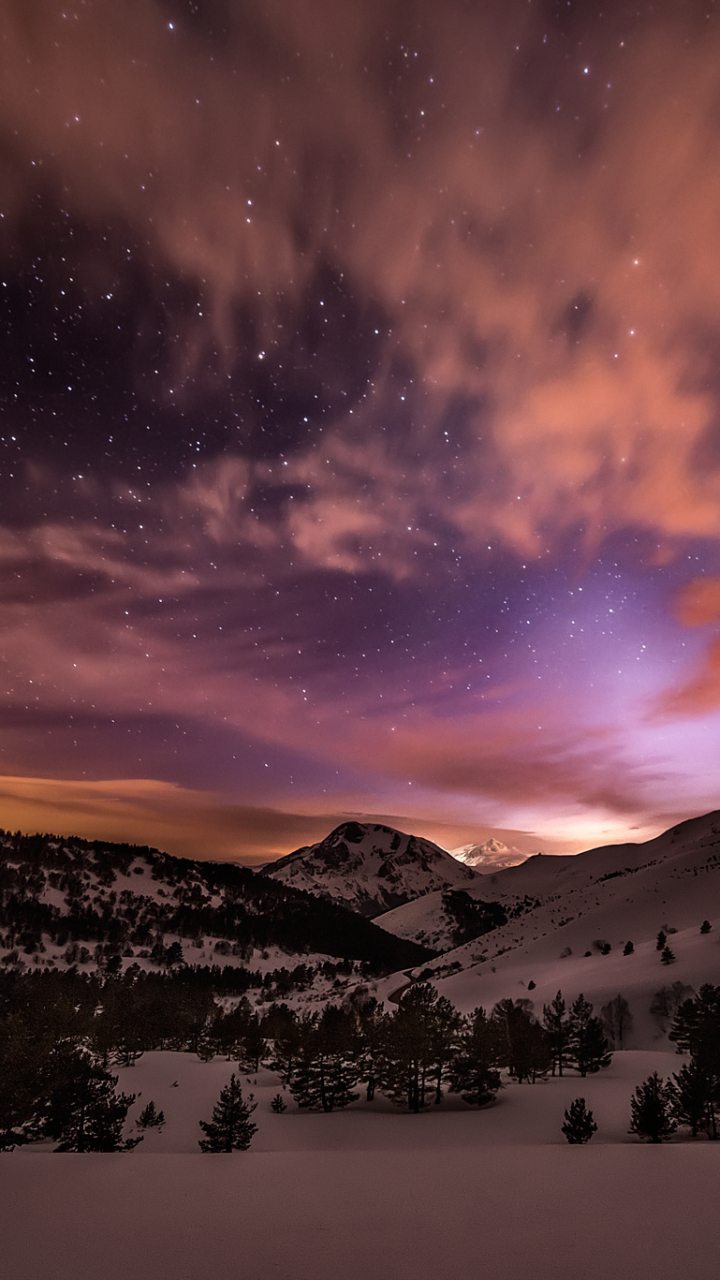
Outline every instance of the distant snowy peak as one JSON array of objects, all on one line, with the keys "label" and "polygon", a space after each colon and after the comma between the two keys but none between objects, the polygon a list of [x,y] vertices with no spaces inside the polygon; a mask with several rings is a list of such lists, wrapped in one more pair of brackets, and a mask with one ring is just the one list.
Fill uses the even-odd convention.
[{"label": "distant snowy peak", "polygon": [[458,861],[477,870],[481,873],[519,864],[527,857],[514,847],[511,848],[495,838],[491,838],[481,844],[470,844],[451,850],[450,854]]},{"label": "distant snowy peak", "polygon": [[343,823],[317,844],[299,849],[264,868],[264,873],[298,889],[333,899],[367,916],[373,916],[437,890],[465,887],[477,879],[476,873],[430,841],[404,833],[383,825],[351,821]]}]

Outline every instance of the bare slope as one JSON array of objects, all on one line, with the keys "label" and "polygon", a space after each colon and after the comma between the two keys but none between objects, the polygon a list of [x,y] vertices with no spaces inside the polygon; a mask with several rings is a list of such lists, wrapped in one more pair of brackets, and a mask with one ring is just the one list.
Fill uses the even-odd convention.
[{"label": "bare slope", "polygon": [[400,832],[384,825],[347,822],[340,825],[318,844],[299,849],[264,868],[265,874],[290,886],[332,899],[364,915],[371,917],[434,891],[477,883],[478,876],[438,846],[427,840]]}]

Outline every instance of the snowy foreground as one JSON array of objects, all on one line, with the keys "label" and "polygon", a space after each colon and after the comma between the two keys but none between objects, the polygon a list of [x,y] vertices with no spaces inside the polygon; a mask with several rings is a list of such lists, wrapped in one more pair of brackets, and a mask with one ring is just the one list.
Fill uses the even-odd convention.
[{"label": "snowy foreground", "polygon": [[[163,1132],[152,1132],[133,1153],[114,1155],[55,1155],[44,1145],[0,1156],[1,1274],[9,1280],[436,1280],[609,1280],[675,1280],[682,1275],[716,1280],[720,1264],[720,1144],[680,1137],[660,1146],[643,1145],[627,1134],[630,1097],[636,1084],[656,1069],[666,1077],[683,1061],[673,1053],[637,1051],[616,1054],[610,1069],[584,1081],[575,1075],[530,1085],[509,1084],[492,1107],[476,1113],[453,1098],[417,1117],[397,1112],[383,1101],[336,1114],[271,1113],[268,1102],[278,1088],[276,1077],[262,1071],[248,1086],[256,1095],[258,1131],[250,1151],[227,1156],[200,1155],[198,1119],[207,1119],[232,1065],[219,1059],[204,1064],[190,1054],[150,1053],[121,1074],[121,1086],[139,1094],[131,1118],[151,1097],[168,1118]],[[559,1131],[565,1106],[583,1093],[600,1127],[589,1147],[568,1147]]]}]

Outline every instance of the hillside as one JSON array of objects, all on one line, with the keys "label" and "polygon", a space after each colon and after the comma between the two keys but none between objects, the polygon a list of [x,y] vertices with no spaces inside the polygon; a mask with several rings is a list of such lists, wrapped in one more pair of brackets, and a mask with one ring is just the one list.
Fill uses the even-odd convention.
[{"label": "hillside", "polygon": [[[432,965],[442,992],[465,1010],[480,1004],[489,1009],[501,997],[530,998],[539,1014],[559,988],[572,998],[581,991],[598,1006],[621,992],[631,1003],[635,1025],[631,1047],[649,1047],[665,1034],[668,1021],[659,1008],[651,1015],[654,996],[664,988],[678,990],[720,980],[720,813],[714,812],[678,825],[647,843],[599,847],[573,857],[538,856],[487,877],[467,891],[474,899],[494,900],[507,915],[506,923],[459,947],[452,947],[452,924],[443,906],[443,894],[434,894],[379,917],[383,926],[409,938],[425,939],[444,955]],[[664,965],[656,940],[662,929],[676,958]],[[707,917],[712,927],[708,934],[700,935],[700,925]],[[625,956],[626,943],[632,943],[633,950]]]},{"label": "hillside", "polygon": [[336,901],[368,917],[374,917],[383,912],[437,890],[465,887],[478,881],[477,874],[430,841],[400,832],[384,825],[347,822],[337,827],[322,842],[299,849],[264,868],[265,874],[280,882]]},{"label": "hillside", "polygon": [[148,848],[45,836],[24,837],[0,832],[0,961],[11,968],[61,966],[101,967],[115,973],[132,963],[169,967],[180,963],[262,968],[286,964],[289,956],[305,963],[309,957],[337,957],[388,971],[423,961],[427,951],[386,932],[344,908],[237,865],[193,861],[169,856]]}]

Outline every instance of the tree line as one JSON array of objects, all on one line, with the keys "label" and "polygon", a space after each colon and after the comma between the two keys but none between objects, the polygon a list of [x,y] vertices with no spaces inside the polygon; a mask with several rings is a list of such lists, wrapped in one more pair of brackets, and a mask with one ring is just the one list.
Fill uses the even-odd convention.
[{"label": "tree line", "polygon": [[[229,1009],[200,975],[155,975],[138,970],[137,975],[112,978],[55,972],[3,975],[0,984],[0,1147],[60,1133],[55,1118],[62,1100],[81,1081],[102,1093],[101,1110],[112,1102],[111,1065],[131,1065],[148,1049],[181,1049],[208,1059],[217,1054],[237,1063],[242,1072],[255,1072],[264,1064],[277,1072],[299,1108],[334,1111],[358,1099],[361,1085],[369,1102],[377,1091],[414,1113],[441,1101],[446,1090],[457,1093],[470,1105],[485,1106],[498,1094],[503,1068],[516,1080],[533,1082],[540,1076],[571,1067],[584,1076],[608,1065],[611,1055],[600,1021],[581,995],[566,1011],[561,992],[545,1010],[542,1024],[534,1017],[529,1000],[501,1000],[488,1015],[481,1007],[465,1017],[428,982],[414,982],[391,1013],[370,998],[300,1014],[276,1002],[258,1012],[243,995]],[[117,1132],[117,1110],[102,1132]]]}]

